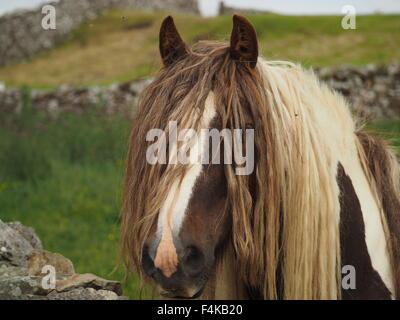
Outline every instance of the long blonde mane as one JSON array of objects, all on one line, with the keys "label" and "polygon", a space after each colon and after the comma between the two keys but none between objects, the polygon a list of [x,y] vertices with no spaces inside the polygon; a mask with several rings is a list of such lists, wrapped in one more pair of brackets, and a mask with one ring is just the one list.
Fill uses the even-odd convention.
[{"label": "long blonde mane", "polygon": [[146,135],[149,129],[156,128],[166,129],[170,120],[177,121],[180,127],[200,130],[199,123],[192,120],[194,113],[203,113],[205,100],[210,90],[214,91],[217,110],[224,120],[224,128],[243,128],[246,124],[246,114],[251,116],[255,131],[255,148],[257,156],[255,167],[256,181],[255,196],[250,192],[249,177],[234,175],[234,165],[224,165],[228,188],[227,211],[232,217],[232,230],[230,239],[238,268],[237,277],[248,285],[259,288],[265,299],[278,299],[277,277],[278,269],[283,280],[283,299],[338,299],[341,294],[340,286],[339,195],[336,177],[340,145],[355,144],[354,124],[344,100],[318,81],[314,75],[293,64],[286,62],[270,62],[260,59],[255,71],[230,59],[228,45],[216,42],[203,42],[192,48],[190,54],[173,65],[161,71],[154,81],[142,94],[131,134],[125,181],[122,215],[122,255],[129,272],[134,265],[142,278],[146,280],[140,270],[141,252],[145,241],[155,229],[158,212],[165,198],[172,178],[184,174],[186,167],[182,165],[171,166],[149,165],[146,161]]}]

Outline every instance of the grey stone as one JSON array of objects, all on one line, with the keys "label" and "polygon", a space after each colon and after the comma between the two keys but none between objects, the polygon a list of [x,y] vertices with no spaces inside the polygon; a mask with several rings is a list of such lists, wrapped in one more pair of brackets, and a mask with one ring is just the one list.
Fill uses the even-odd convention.
[{"label": "grey stone", "polygon": [[25,238],[31,245],[34,249],[43,249],[41,241],[37,235],[33,228],[22,225],[20,222],[10,222],[6,224],[21,234],[23,238]]},{"label": "grey stone", "polygon": [[49,300],[117,300],[120,298],[114,292],[103,290],[96,290],[92,288],[78,288],[65,292],[57,293],[59,292],[51,292],[46,298]]},{"label": "grey stone", "polygon": [[4,261],[8,262],[12,265],[19,266],[27,266],[27,258],[30,253],[34,249],[30,242],[19,232],[0,220],[0,261]]},{"label": "grey stone", "polygon": [[18,267],[4,264],[0,266],[0,281],[11,278],[22,277],[27,276],[28,274],[28,269],[24,267]]},{"label": "grey stone", "polygon": [[56,291],[61,292],[69,291],[73,290],[77,288],[91,288],[101,290],[105,290],[114,292],[118,295],[122,295],[122,288],[120,283],[116,281],[107,280],[96,276],[92,274],[75,274],[65,280],[61,281],[57,281],[56,287]]},{"label": "grey stone", "polygon": [[[104,279],[91,274],[74,274],[73,264],[70,260],[59,254],[33,248],[38,248],[42,246],[40,240],[36,235],[34,229],[24,226],[18,222],[5,223],[0,220],[0,300],[123,300],[128,298],[121,296],[122,288],[119,282]],[[43,282],[47,284],[49,279],[41,272],[44,265],[52,265],[55,269],[56,273],[55,278],[55,288],[47,288]],[[28,268],[26,262],[29,258]]]},{"label": "grey stone", "polygon": [[50,291],[42,287],[41,283],[42,277],[18,276],[10,277],[2,277],[0,281],[0,300],[18,300],[22,299],[25,295],[47,295]]}]

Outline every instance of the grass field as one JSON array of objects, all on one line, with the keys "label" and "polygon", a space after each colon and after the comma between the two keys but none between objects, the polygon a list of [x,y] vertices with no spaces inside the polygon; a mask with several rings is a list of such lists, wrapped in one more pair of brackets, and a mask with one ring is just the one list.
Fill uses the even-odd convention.
[{"label": "grass field", "polygon": [[[167,15],[163,13],[148,13],[129,11],[127,12],[112,12],[85,23],[72,32],[72,37],[62,45],[29,61],[0,69],[0,82],[4,82],[8,85],[27,85],[33,87],[51,87],[66,83],[83,85],[98,84],[109,84],[147,76],[159,68],[160,62],[158,51],[158,34],[161,21]],[[346,64],[361,65],[369,63],[400,61],[400,15],[383,15],[357,16],[357,30],[347,30],[341,29],[341,16],[288,16],[268,14],[249,16],[257,30],[262,54],[269,59],[298,61],[307,66]],[[199,40],[228,40],[232,25],[231,16],[223,16],[212,18],[203,18],[196,16],[174,14],[176,23],[185,41],[191,44]]]}]

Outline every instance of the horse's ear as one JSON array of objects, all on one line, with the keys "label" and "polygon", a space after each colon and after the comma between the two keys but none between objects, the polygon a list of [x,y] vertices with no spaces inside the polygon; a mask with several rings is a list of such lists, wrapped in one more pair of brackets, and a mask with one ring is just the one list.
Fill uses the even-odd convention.
[{"label": "horse's ear", "polygon": [[161,57],[163,62],[164,66],[168,66],[172,64],[176,61],[183,56],[187,54],[186,45],[183,41],[177,30],[172,17],[168,15],[164,20],[161,26],[159,40],[159,45]]},{"label": "horse's ear", "polygon": [[255,68],[257,63],[258,53],[258,42],[256,33],[255,29],[251,23],[245,17],[238,15],[233,15],[233,28],[231,36],[230,52],[232,59],[244,62],[248,62],[251,68]]}]

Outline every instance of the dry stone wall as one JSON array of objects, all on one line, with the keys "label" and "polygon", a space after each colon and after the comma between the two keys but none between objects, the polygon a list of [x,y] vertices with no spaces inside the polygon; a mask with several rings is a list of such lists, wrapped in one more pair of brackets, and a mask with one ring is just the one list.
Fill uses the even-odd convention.
[{"label": "dry stone wall", "polygon": [[197,0],[92,0],[60,0],[60,1],[47,3],[54,6],[56,10],[56,30],[44,30],[42,27],[42,20],[45,15],[42,12],[43,5],[33,10],[24,10],[5,15],[0,17],[0,67],[8,65],[14,62],[22,61],[28,59],[41,52],[49,49],[60,43],[66,39],[72,29],[87,19],[91,19],[104,12],[115,9],[126,9],[180,12],[199,14]]},{"label": "dry stone wall", "polygon": [[218,15],[225,15],[238,14],[247,15],[260,14],[271,13],[270,11],[253,9],[240,8],[228,6],[222,1],[221,1],[219,5]]},{"label": "dry stone wall", "polygon": [[322,68],[314,70],[320,79],[328,84],[332,88],[344,95],[349,102],[353,112],[366,120],[370,120],[379,119],[383,117],[400,117],[400,63],[382,65],[370,64],[362,67],[342,66],[335,68]]},{"label": "dry stone wall", "polygon": [[[115,84],[105,87],[94,86],[86,88],[81,88],[65,85],[59,87],[52,91],[28,91],[15,88],[0,88],[0,125],[2,125],[2,118],[7,120],[7,114],[17,114],[21,113],[28,94],[34,108],[39,111],[48,112],[51,117],[56,117],[63,112],[81,113],[88,108],[98,108],[107,115],[119,112],[125,113],[128,117],[132,114],[139,95],[145,86],[150,83],[151,79],[145,80],[128,82],[123,84]],[[369,120],[374,120],[386,117],[400,117],[400,64],[391,64],[389,65],[371,65],[360,67],[343,66],[338,68],[328,68],[316,69],[315,73],[332,88],[344,95],[349,102],[353,112]]]}]

